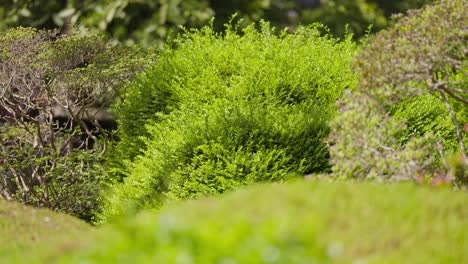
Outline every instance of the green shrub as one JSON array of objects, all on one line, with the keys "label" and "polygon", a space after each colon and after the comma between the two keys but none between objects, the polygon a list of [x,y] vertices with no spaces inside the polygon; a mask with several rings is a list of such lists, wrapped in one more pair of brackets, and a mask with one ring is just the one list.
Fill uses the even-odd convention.
[{"label": "green shrub", "polygon": [[[331,141],[335,144],[331,151],[336,176],[367,178],[373,178],[377,175],[392,179],[420,179],[430,175],[443,175],[448,182],[461,175],[453,175],[443,153],[458,151],[467,164],[465,145],[468,141],[468,136],[460,126],[468,121],[467,110],[467,57],[466,40],[468,29],[466,25],[468,5],[464,0],[444,0],[435,5],[411,11],[391,28],[376,35],[358,55],[356,61],[356,69],[360,76],[359,83],[352,99],[345,100],[341,111],[332,123],[333,131]],[[358,131],[351,131],[353,127]]]},{"label": "green shrub", "polygon": [[378,185],[347,182],[300,181],[294,183],[257,186],[234,192],[219,197],[187,202],[163,209],[157,213],[145,211],[136,217],[107,226],[103,226],[97,235],[82,240],[84,248],[57,252],[59,257],[52,259],[60,263],[284,263],[463,263],[468,259],[468,227],[466,223],[466,194],[445,189],[426,188],[409,184]]},{"label": "green shrub", "polygon": [[[114,186],[104,205],[104,215],[113,215],[129,205],[140,207],[160,206],[168,197],[177,199],[217,193],[254,182],[284,180],[294,175],[325,171],[329,168],[327,148],[323,141],[328,132],[327,122],[336,112],[334,103],[346,87],[354,86],[355,76],[350,69],[350,60],[355,51],[355,45],[348,39],[341,42],[328,36],[322,37],[319,28],[299,28],[295,34],[282,33],[277,36],[267,23],[263,22],[259,32],[252,24],[239,35],[234,28],[228,28],[225,35],[218,35],[209,27],[187,33],[176,40],[177,49],[167,49],[160,55],[157,65],[138,78],[129,89],[126,100],[118,111],[121,125],[121,141],[119,147],[122,159],[127,160],[127,177],[123,183]],[[134,158],[139,152],[144,154]]]},{"label": "green shrub", "polygon": [[101,119],[100,114],[116,98],[116,94],[132,76],[143,68],[148,59],[143,57],[142,51],[134,47],[110,46],[102,36],[77,32],[69,35],[58,37],[52,32],[27,28],[18,28],[5,31],[0,38],[0,196],[8,200],[14,200],[30,205],[44,207],[78,216],[89,220],[97,205],[103,180],[105,176],[101,167],[102,156],[109,144],[112,132],[103,128],[103,123],[108,121],[109,114]]},{"label": "green shrub", "polygon": [[358,93],[352,94],[348,91],[340,102],[341,110],[331,122],[332,133],[329,137],[331,161],[334,165],[332,176],[340,178],[354,178],[379,181],[388,180],[395,181],[415,179],[419,176],[425,176],[434,158],[426,145],[431,139],[430,134],[423,137],[409,139],[403,145],[399,140],[401,132],[405,128],[404,124],[385,113],[378,103],[370,97]]},{"label": "green shrub", "polygon": [[[403,143],[408,141],[411,137],[421,137],[428,134],[434,134],[434,140],[442,143],[445,151],[451,152],[456,151],[459,147],[457,141],[457,137],[450,114],[447,109],[442,100],[431,94],[425,94],[415,98],[411,98],[392,107],[389,112],[397,119],[405,123],[407,128],[399,135],[399,138]],[[457,116],[461,124],[468,122],[468,112],[459,103],[456,107]],[[437,142],[431,142],[434,144]]]},{"label": "green shrub", "polygon": [[[468,2],[461,0],[443,0],[432,6],[427,6],[419,10],[410,11],[407,16],[403,17],[390,29],[377,34],[368,47],[361,52],[357,60],[357,69],[361,76],[359,88],[363,91],[373,96],[386,108],[392,107],[396,108],[396,115],[408,122],[408,128],[418,130],[407,134],[423,134],[429,130],[434,133],[440,135],[439,139],[451,147],[450,151],[454,151],[453,146],[458,145],[458,150],[467,162],[465,145],[468,141],[468,136],[461,127],[468,119],[467,113],[468,97],[468,71],[466,41],[468,29],[466,22],[468,18]],[[453,123],[451,127],[446,125],[449,120]],[[415,108],[407,109],[416,106],[420,111],[416,112]],[[437,124],[441,119],[445,119],[442,124]],[[435,129],[445,129],[440,133]],[[430,99],[431,104],[423,102]],[[436,97],[440,102],[433,102]],[[439,107],[444,106],[445,112]],[[419,124],[409,124],[415,121]]]}]

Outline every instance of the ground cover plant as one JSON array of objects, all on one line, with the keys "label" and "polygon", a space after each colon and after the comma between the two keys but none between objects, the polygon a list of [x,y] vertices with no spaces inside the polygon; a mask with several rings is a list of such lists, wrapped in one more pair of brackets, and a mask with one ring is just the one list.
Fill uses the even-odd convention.
[{"label": "ground cover plant", "polygon": [[356,48],[349,38],[341,41],[322,34],[320,27],[301,27],[293,34],[283,32],[278,36],[268,23],[262,22],[260,31],[252,24],[239,34],[236,28],[228,27],[225,34],[216,34],[210,26],[189,32],[175,40],[176,49],[168,48],[159,56],[157,65],[140,76],[128,87],[125,101],[116,111],[121,128],[119,136],[121,140],[117,149],[117,160],[125,161],[110,169],[111,173],[123,165],[126,170],[117,171],[126,179],[112,187],[103,205],[103,217],[118,214],[121,210],[132,206],[143,207],[159,207],[169,200],[190,198],[219,193],[255,182],[285,180],[308,173],[323,172],[328,169],[328,152],[324,140],[329,132],[327,122],[336,112],[335,102],[346,88],[352,88],[356,77],[349,67]]},{"label": "ground cover plant", "polygon": [[62,263],[126,263],[130,262],[147,263],[348,263],[354,262],[379,263],[465,263],[468,259],[468,238],[466,194],[462,192],[454,192],[447,188],[429,188],[406,183],[383,185],[371,183],[312,181],[302,181],[284,184],[269,184],[250,187],[220,196],[190,201],[155,212],[143,212],[134,218],[126,219],[102,228],[81,247],[76,247],[53,255],[52,260]]}]

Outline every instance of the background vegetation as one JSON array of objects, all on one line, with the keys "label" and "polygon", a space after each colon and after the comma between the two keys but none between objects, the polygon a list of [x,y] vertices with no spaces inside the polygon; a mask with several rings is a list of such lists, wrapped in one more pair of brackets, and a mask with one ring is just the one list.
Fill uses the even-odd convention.
[{"label": "background vegetation", "polygon": [[[439,4],[410,12],[407,17],[401,18],[393,27],[378,34],[372,38],[368,46],[359,53],[356,60],[356,69],[360,77],[355,94],[343,98],[342,111],[332,123],[334,133],[331,140],[336,144],[331,151],[337,177],[344,177],[374,178],[379,176],[402,179],[423,179],[436,175],[442,177],[444,181],[454,181],[458,186],[466,185],[468,159],[466,155],[467,131],[462,128],[467,122],[468,89],[467,80],[467,62],[468,50],[466,44],[468,14],[468,4],[463,1],[444,1]],[[455,164],[450,164],[445,159],[449,155],[456,156]]]},{"label": "background vegetation", "polygon": [[215,19],[214,30],[219,31],[224,30],[224,25],[229,19],[233,13],[238,13],[246,25],[252,22],[258,22],[262,19],[269,21],[280,30],[287,26],[293,29],[300,24],[306,25],[311,23],[320,22],[326,24],[335,36],[342,36],[345,31],[345,25],[349,24],[348,31],[362,37],[370,24],[374,24],[374,30],[379,31],[391,24],[390,16],[395,13],[403,12],[411,8],[416,8],[433,1],[427,0],[399,1],[390,1],[374,0],[370,1],[338,0],[240,0],[233,1],[215,0],[167,0],[147,1],[125,0],[114,1],[104,0],[93,1],[87,0],[82,1],[74,0],[50,1],[5,0],[0,9],[0,28],[13,27],[18,25],[49,29],[61,25],[63,16],[73,14],[73,20],[78,22],[80,27],[86,27],[108,35],[114,40],[129,43],[139,43],[146,46],[153,45],[158,42],[162,44],[171,33],[180,32],[180,25],[188,28],[205,26],[214,15]]},{"label": "background vegetation", "polygon": [[8,200],[16,200],[29,205],[45,207],[75,215],[89,220],[100,196],[101,184],[105,179],[104,169],[100,166],[102,158],[112,140],[112,131],[105,129],[106,123],[112,122],[112,117],[104,112],[117,97],[118,89],[151,62],[151,57],[143,58],[146,53],[135,47],[108,46],[104,38],[93,34],[81,35],[77,32],[69,36],[57,38],[54,33],[30,28],[10,29],[0,37],[0,176],[0,192],[2,197]]}]

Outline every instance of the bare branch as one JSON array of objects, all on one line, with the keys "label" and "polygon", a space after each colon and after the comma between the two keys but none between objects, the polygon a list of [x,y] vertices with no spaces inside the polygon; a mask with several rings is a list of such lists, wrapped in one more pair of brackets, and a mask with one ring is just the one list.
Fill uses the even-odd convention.
[{"label": "bare branch", "polygon": [[454,93],[449,89],[446,87],[442,86],[441,89],[452,97],[465,104],[468,104],[468,99],[466,99]]},{"label": "bare branch", "polygon": [[459,124],[458,120],[455,113],[449,103],[446,97],[444,92],[440,92],[441,98],[450,114],[452,117],[453,123],[455,127],[456,132],[459,145],[461,152],[461,154],[465,162],[468,164],[468,158],[466,153],[466,149],[464,145],[462,134]]}]

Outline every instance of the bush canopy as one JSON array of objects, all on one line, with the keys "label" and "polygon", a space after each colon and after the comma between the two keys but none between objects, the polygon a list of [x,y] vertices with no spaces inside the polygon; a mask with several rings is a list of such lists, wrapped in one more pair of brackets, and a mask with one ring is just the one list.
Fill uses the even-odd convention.
[{"label": "bush canopy", "polygon": [[336,112],[334,103],[346,88],[352,88],[355,82],[355,76],[350,67],[356,48],[349,37],[342,41],[326,36],[321,36],[321,27],[301,27],[293,35],[284,31],[278,36],[267,22],[262,22],[258,31],[253,24],[243,30],[239,35],[235,27],[228,27],[225,34],[215,33],[211,27],[186,32],[175,41],[176,49],[168,48],[160,55],[157,65],[140,76],[128,89],[125,101],[117,111],[121,127],[120,142],[117,150],[126,167],[123,173],[126,177],[122,183],[114,185],[104,204],[104,215],[111,215],[128,206],[147,207],[160,206],[168,199],[181,199],[224,192],[238,186],[256,182],[285,180],[295,175],[329,170],[327,145],[323,142],[329,131],[327,122]]}]

